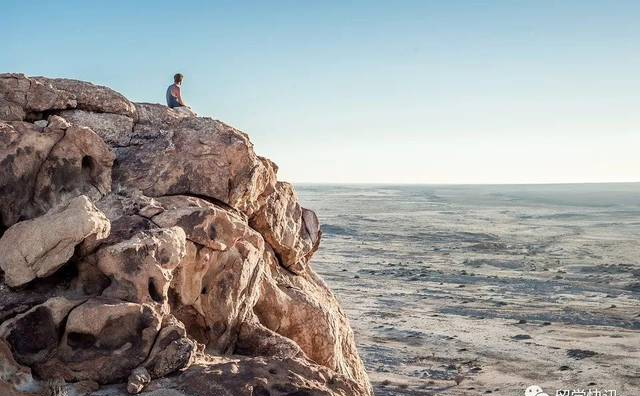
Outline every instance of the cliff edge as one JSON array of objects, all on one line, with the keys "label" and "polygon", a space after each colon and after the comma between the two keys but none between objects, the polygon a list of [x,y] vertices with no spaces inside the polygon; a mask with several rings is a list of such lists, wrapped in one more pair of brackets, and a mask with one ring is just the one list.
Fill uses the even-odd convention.
[{"label": "cliff edge", "polygon": [[320,244],[321,232],[316,214],[300,206],[292,185],[276,180],[277,166],[269,160],[256,155],[247,135],[221,122],[154,104],[134,103],[109,88],[75,80],[0,74],[0,269],[0,395],[52,394],[65,389],[69,395],[110,395],[143,394],[160,396],[251,395],[372,395],[371,388],[346,317],[330,290],[308,264]]}]

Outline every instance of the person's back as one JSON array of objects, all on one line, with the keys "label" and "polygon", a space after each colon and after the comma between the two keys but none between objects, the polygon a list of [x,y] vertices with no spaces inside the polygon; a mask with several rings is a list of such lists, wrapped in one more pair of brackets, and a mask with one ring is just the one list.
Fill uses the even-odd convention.
[{"label": "person's back", "polygon": [[181,89],[180,89],[183,78],[182,74],[178,74],[174,75],[174,83],[167,88],[166,95],[167,106],[171,108],[186,106],[181,96]]}]

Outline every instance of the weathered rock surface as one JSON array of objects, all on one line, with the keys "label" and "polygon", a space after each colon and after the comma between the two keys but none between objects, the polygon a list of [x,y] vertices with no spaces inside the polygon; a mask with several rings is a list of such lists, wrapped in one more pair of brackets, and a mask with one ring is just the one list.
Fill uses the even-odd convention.
[{"label": "weathered rock surface", "polygon": [[[164,122],[140,123],[135,125],[129,146],[116,148],[117,164],[114,170],[114,181],[122,186],[140,189],[145,195],[154,196],[185,194],[207,197],[228,205],[249,215],[256,211],[261,204],[259,198],[275,181],[275,176],[253,151],[253,146],[245,134],[219,121],[206,118],[185,117],[175,124],[168,126]],[[144,145],[145,149],[141,150],[140,145]]]},{"label": "weathered rock surface", "polygon": [[74,125],[82,125],[88,127],[100,136],[107,143],[116,146],[125,146],[129,144],[133,129],[134,121],[130,116],[120,114],[106,113],[99,113],[83,110],[75,109],[73,110],[67,110],[60,112],[60,115]]},{"label": "weathered rock surface", "polygon": [[0,120],[0,212],[0,226],[8,227],[21,220],[29,219],[42,214],[51,208],[81,194],[86,195],[93,200],[98,200],[111,190],[111,169],[114,157],[109,148],[102,139],[88,128],[77,126],[71,126],[63,119],[57,116],[50,116],[47,128],[43,129],[27,122],[18,122],[6,123]]},{"label": "weathered rock surface", "polygon": [[318,249],[320,240],[320,229],[318,219],[313,212],[301,207],[291,184],[283,182],[277,182],[273,193],[269,195],[265,204],[251,219],[251,226],[262,234],[265,239],[270,245],[284,266],[295,273],[302,273],[305,269],[305,265],[313,253]]},{"label": "weathered rock surface", "polygon": [[134,103],[108,88],[69,79],[30,78],[17,74],[1,74],[0,81],[0,265],[3,275],[0,291],[0,393],[14,395],[38,392],[48,380],[63,381],[77,394],[89,394],[101,386],[100,395],[136,393],[159,396],[244,395],[371,395],[371,389],[346,317],[329,289],[310,267],[310,259],[319,246],[321,233],[316,214],[299,205],[293,186],[276,180],[277,165],[256,155],[247,135],[221,122],[156,104]]},{"label": "weathered rock surface", "polygon": [[9,228],[0,239],[0,267],[5,273],[5,283],[12,287],[20,286],[34,279],[48,276],[65,264],[73,255],[75,247],[86,239],[92,237],[96,239],[105,238],[109,233],[110,224],[108,220],[93,204],[86,196],[80,196],[71,200],[68,204],[51,210],[46,214],[40,217],[18,223]]},{"label": "weathered rock surface", "polygon": [[169,285],[173,278],[173,271],[180,264],[186,253],[186,241],[183,229],[178,227],[163,229],[156,229],[136,234],[133,238],[101,249],[97,254],[97,268],[105,275],[111,279],[110,285],[102,292],[102,296],[121,299],[121,300],[139,303],[149,303],[166,304]]},{"label": "weathered rock surface", "polygon": [[[241,396],[271,395],[275,396],[298,395],[319,396],[342,395],[347,396],[364,394],[362,389],[352,382],[322,366],[309,364],[305,359],[291,358],[255,357],[231,356],[233,357],[217,357],[209,358],[197,363],[178,375],[151,382],[141,394],[147,396],[202,396],[206,395]],[[112,387],[101,390],[99,396],[123,396],[127,394],[124,387]]]}]

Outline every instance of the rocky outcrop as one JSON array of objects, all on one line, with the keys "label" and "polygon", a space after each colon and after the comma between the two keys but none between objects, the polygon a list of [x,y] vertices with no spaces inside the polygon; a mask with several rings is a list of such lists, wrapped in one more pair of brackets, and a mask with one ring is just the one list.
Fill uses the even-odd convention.
[{"label": "rocky outcrop", "polygon": [[0,122],[0,162],[2,166],[0,182],[0,218],[1,226],[8,227],[21,220],[32,218],[42,214],[56,205],[65,203],[82,193],[96,202],[111,190],[111,172],[114,156],[110,149],[100,137],[87,128],[79,126],[72,126],[65,120],[57,116],[51,116],[46,127],[42,128],[34,124],[22,122]]},{"label": "rocky outcrop", "polygon": [[78,196],[62,207],[52,209],[43,216],[15,224],[6,231],[0,241],[0,268],[5,272],[5,283],[9,286],[14,287],[23,285],[36,278],[46,277],[56,271],[70,259],[74,252],[76,246],[88,238],[101,239],[108,235],[110,226],[108,219],[100,212],[96,208],[86,196]]},{"label": "rocky outcrop", "polygon": [[0,251],[1,274],[0,295],[0,393],[22,395],[41,391],[51,380],[77,394],[125,395],[138,393],[152,395],[371,395],[371,389],[346,317],[330,290],[311,268],[311,258],[319,246],[321,234],[316,214],[300,206],[292,185],[277,180],[277,165],[255,153],[247,135],[221,122],[156,104],[133,103],[109,88],[67,79],[30,78],[20,74],[0,74]]}]

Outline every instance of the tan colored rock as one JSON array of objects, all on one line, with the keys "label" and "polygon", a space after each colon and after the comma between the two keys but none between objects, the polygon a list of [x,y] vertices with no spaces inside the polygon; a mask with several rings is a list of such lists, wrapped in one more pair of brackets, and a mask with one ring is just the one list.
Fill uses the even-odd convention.
[{"label": "tan colored rock", "polygon": [[88,82],[70,79],[58,78],[32,77],[32,79],[50,87],[59,92],[70,95],[77,103],[76,108],[84,110],[102,113],[110,113],[126,115],[135,118],[136,116],[135,106],[121,94],[107,87],[93,84]]},{"label": "tan colored rock", "polygon": [[[104,143],[101,138],[88,128],[72,126],[65,130],[64,136],[50,151],[46,161],[40,167],[36,181],[34,200],[42,209],[65,202],[81,193],[96,201],[111,191],[111,169],[114,159],[114,155]],[[59,118],[51,117],[48,128]]]},{"label": "tan colored rock", "polygon": [[75,109],[62,111],[60,115],[74,125],[88,127],[97,134],[107,143],[114,146],[125,146],[130,144],[131,137],[133,129],[134,121],[130,116],[120,114],[104,113],[98,113],[82,110]]},{"label": "tan colored rock", "polygon": [[67,202],[74,197],[83,194],[95,200],[99,199],[111,190],[111,167],[115,158],[101,138],[87,128],[73,127],[60,117],[51,116],[47,127],[41,130],[32,124],[21,122],[6,123],[0,122],[0,161],[3,165],[0,169],[0,193],[3,198],[0,202],[0,220],[4,226],[10,226],[21,220],[33,218],[44,213],[56,205]]},{"label": "tan colored rock", "polygon": [[86,196],[80,196],[73,199],[66,205],[53,209],[43,216],[15,224],[6,231],[0,240],[0,267],[5,273],[5,282],[12,287],[23,285],[38,277],[46,277],[62,267],[73,254],[76,246],[90,236],[94,236],[99,239],[106,237],[109,232],[110,224],[106,217],[96,208]]},{"label": "tan colored rock", "polygon": [[136,394],[140,393],[143,389],[151,380],[151,378],[147,370],[143,367],[138,367],[132,371],[128,378],[127,388],[127,392],[131,394]]},{"label": "tan colored rock", "polygon": [[71,310],[85,301],[83,300],[70,300],[63,297],[56,297],[48,300],[44,303],[34,307],[26,312],[18,315],[0,325],[0,339],[4,340],[10,345],[16,360],[22,364],[32,366],[39,363],[45,362],[58,346],[59,336],[63,329],[65,319]]},{"label": "tan colored rock", "polygon": [[273,193],[268,196],[265,204],[251,219],[250,223],[252,227],[261,233],[277,255],[281,265],[295,273],[300,273],[305,270],[306,264],[314,252],[318,249],[320,240],[320,231],[318,219],[312,211],[302,208],[298,202],[297,196],[291,184],[283,182],[277,182]]},{"label": "tan colored rock", "polygon": [[109,88],[81,81],[68,79],[36,77],[28,77],[22,74],[0,74],[0,119],[10,121],[20,121],[31,118],[37,118],[39,113],[76,108],[94,112],[120,114],[136,118],[135,106],[123,96]]},{"label": "tan colored rock", "polygon": [[102,292],[103,296],[139,303],[155,303],[163,305],[167,303],[169,286],[173,278],[173,271],[179,265],[186,253],[184,229],[178,227],[156,229],[136,234],[133,238],[101,249],[97,253],[97,268],[112,280],[110,286]]},{"label": "tan colored rock", "polygon": [[[197,340],[207,345],[208,349],[219,353],[232,351],[234,347],[240,325],[248,316],[257,299],[257,284],[262,272],[262,258],[264,243],[262,237],[248,226],[245,220],[234,212],[197,198],[182,196],[157,198],[164,210],[152,218],[153,222],[164,227],[178,225],[187,231],[187,253],[177,272],[172,285],[177,300],[172,309],[188,313],[192,316],[189,329],[205,336]],[[191,306],[192,310],[186,309],[182,306]],[[199,330],[198,323],[204,324]]]},{"label": "tan colored rock", "polygon": [[157,378],[165,376],[176,371],[184,369],[190,366],[195,359],[198,348],[197,343],[188,337],[184,324],[171,315],[167,315],[163,321],[163,326],[158,335],[154,345],[146,360],[142,365],[148,372],[151,378]]},{"label": "tan colored rock", "polygon": [[0,339],[0,394],[5,395],[18,394],[18,392],[35,392],[39,387],[37,383],[34,379],[29,368],[21,365],[15,361],[9,346],[4,340]]},{"label": "tan colored rock", "polygon": [[167,129],[155,125],[135,124],[132,142],[141,139],[144,143],[144,150],[138,145],[116,148],[117,164],[114,170],[114,178],[116,183],[125,187],[140,189],[145,195],[154,197],[179,194],[204,196],[228,205],[250,215],[260,207],[259,198],[270,185],[275,182],[275,175],[253,151],[253,146],[245,134],[219,121],[206,118],[188,117]]},{"label": "tan colored rock", "polygon": [[[276,181],[277,165],[255,153],[247,135],[221,122],[155,104],[134,104],[108,88],[72,80],[25,77],[21,75],[0,75],[0,119],[18,121],[0,122],[0,233],[0,264],[11,258],[0,291],[0,339],[7,343],[12,360],[0,358],[0,375],[20,373],[28,384],[27,368],[45,381],[63,379],[76,385],[66,387],[77,393],[93,392],[99,382],[101,395],[123,395],[126,390],[155,396],[254,395],[372,395],[347,319],[331,292],[308,264],[320,241],[320,227],[315,213],[300,206],[292,185]],[[84,232],[83,223],[69,216],[58,218],[67,206],[83,198],[111,228]],[[19,390],[0,377],[0,392],[15,394]],[[14,232],[32,223],[34,231]],[[114,148],[118,162],[111,174]],[[55,271],[67,262],[68,271]]]},{"label": "tan colored rock", "polygon": [[273,258],[261,284],[260,298],[254,309],[261,323],[266,327],[294,341],[305,353],[313,361],[361,384],[365,384],[372,393],[366,372],[356,348],[354,337],[346,316],[340,307],[335,297],[320,278],[310,269],[302,275],[294,275],[280,267]]},{"label": "tan colored rock", "polygon": [[54,355],[47,361],[34,367],[36,371],[42,378],[52,378],[61,377],[68,381],[92,380],[102,384],[125,380],[133,369],[141,364],[147,357],[153,345],[161,324],[160,314],[149,305],[131,303],[105,298],[94,298],[72,310],[68,316],[64,333]]},{"label": "tan colored rock", "polygon": [[241,326],[235,351],[236,354],[251,356],[260,356],[273,357],[282,359],[287,358],[307,358],[302,350],[294,341],[279,334],[267,328],[259,323],[257,319],[251,319],[244,322]]},{"label": "tan colored rock", "polygon": [[[177,375],[156,380],[147,385],[144,394],[150,396],[193,396],[214,395],[237,396],[278,395],[341,396],[368,396],[367,390],[356,383],[326,368],[303,359],[254,358],[248,357],[235,356],[231,357],[213,357],[194,365]],[[127,394],[114,391],[110,396],[124,396]]]},{"label": "tan colored rock", "polygon": [[45,82],[43,82],[27,77],[23,74],[8,73],[6,74],[0,74],[0,120],[13,121],[23,121],[31,113],[70,108],[76,107],[77,103],[73,95],[68,93],[54,88]]},{"label": "tan colored rock", "polygon": [[152,126],[156,129],[162,130],[166,130],[177,124],[182,120],[191,116],[192,115],[180,112],[161,104],[141,103],[134,103],[138,117],[137,120],[138,124]]},{"label": "tan colored rock", "polygon": [[224,251],[231,247],[240,238],[246,237],[259,238],[256,232],[248,227],[246,219],[241,215],[235,212],[216,205],[199,198],[183,196],[158,197],[155,201],[162,209],[160,213],[151,217],[153,222],[161,227],[170,227],[176,225],[183,228],[188,239],[197,244],[206,246],[213,250]]},{"label": "tan colored rock", "polygon": [[10,226],[21,220],[31,218],[38,214],[34,207],[33,197],[39,170],[53,147],[64,135],[64,131],[53,131],[43,132],[37,129],[31,124],[18,122],[10,123],[0,122],[0,180],[0,222],[5,226]]}]

